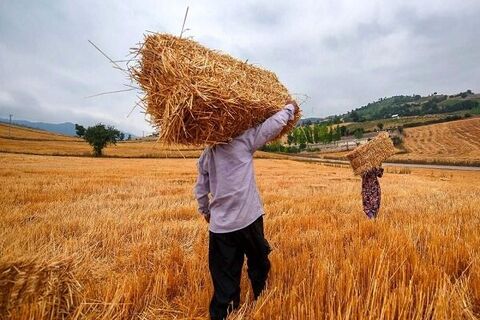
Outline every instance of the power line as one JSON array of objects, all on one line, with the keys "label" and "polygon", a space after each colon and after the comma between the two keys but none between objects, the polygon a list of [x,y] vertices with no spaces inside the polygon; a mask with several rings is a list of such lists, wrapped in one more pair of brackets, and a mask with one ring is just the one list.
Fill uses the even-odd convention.
[{"label": "power line", "polygon": [[13,115],[11,114],[9,114],[9,119],[10,117],[9,124],[9,137],[11,137],[11,133],[12,119]]}]

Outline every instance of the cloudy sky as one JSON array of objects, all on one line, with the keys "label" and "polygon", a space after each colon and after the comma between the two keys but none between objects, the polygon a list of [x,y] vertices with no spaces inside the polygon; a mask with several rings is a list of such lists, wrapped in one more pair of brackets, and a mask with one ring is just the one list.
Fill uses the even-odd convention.
[{"label": "cloudy sky", "polygon": [[90,39],[114,59],[125,59],[129,49],[138,43],[146,30],[179,34],[186,7],[190,7],[187,23],[187,35],[211,48],[218,49],[276,72],[280,79],[292,92],[310,96],[303,106],[305,116],[325,116],[347,111],[383,97],[402,94],[454,93],[470,89],[480,93],[480,0],[389,0],[247,1],[175,1],[143,0],[132,1],[96,0],[61,1],[47,0],[0,0],[0,118],[7,118],[10,113],[17,119],[53,122],[75,122],[87,125],[104,122],[138,135],[152,130],[139,109],[127,117],[136,100],[136,92],[130,92],[87,98],[97,93],[124,89],[128,80],[89,44]]}]

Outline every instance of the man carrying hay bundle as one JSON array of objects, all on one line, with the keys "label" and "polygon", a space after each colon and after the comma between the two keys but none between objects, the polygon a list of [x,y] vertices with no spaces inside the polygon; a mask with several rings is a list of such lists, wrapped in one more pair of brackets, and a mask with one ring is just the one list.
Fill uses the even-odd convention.
[{"label": "man carrying hay bundle", "polygon": [[298,106],[293,100],[281,110],[256,127],[247,130],[227,144],[219,144],[205,149],[198,162],[199,173],[195,190],[200,211],[209,223],[209,266],[214,288],[214,292],[210,306],[211,319],[225,319],[227,314],[238,307],[240,302],[240,286],[241,272],[245,254],[247,257],[248,275],[252,286],[255,300],[259,297],[265,286],[270,267],[268,256],[271,250],[267,241],[264,237],[263,216],[264,212],[255,181],[253,165],[253,155],[256,150],[277,136],[288,123],[294,120]]},{"label": "man carrying hay bundle", "polygon": [[368,218],[372,219],[376,218],[380,207],[381,197],[381,190],[378,178],[382,177],[384,171],[381,167],[382,162],[384,161],[394,154],[395,154],[396,150],[387,132],[381,132],[374,138],[346,155],[354,171],[355,175],[361,175],[362,179],[362,202],[364,211]]},{"label": "man carrying hay bundle", "polygon": [[166,144],[208,145],[198,161],[199,175],[195,189],[200,211],[209,223],[209,265],[214,287],[214,293],[210,306],[211,319],[224,319],[228,313],[240,304],[240,279],[244,256],[247,256],[248,273],[256,299],[264,289],[270,266],[268,255],[271,249],[264,237],[263,224],[263,209],[256,186],[253,168],[253,153],[267,142],[281,136],[291,130],[300,117],[300,111],[294,100],[282,108],[285,102],[291,100],[290,94],[274,73],[203,46],[193,40],[181,38],[166,34],[148,34],[141,45],[134,53],[141,58],[136,66],[129,69],[132,79],[138,83],[145,94],[141,102],[154,125],[158,128],[160,141]]}]

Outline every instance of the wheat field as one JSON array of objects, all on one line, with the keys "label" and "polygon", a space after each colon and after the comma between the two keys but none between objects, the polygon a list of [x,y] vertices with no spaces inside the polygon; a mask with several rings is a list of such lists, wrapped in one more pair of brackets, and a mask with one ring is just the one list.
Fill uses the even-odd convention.
[{"label": "wheat field", "polygon": [[[192,191],[196,176],[195,159],[134,159],[36,156],[1,153],[0,158],[0,288],[0,315],[5,319],[206,319],[212,290],[207,263],[208,232],[206,223],[197,213]],[[443,171],[415,169],[411,171],[388,168],[382,181],[383,203],[378,221],[368,221],[361,211],[360,182],[347,167],[280,160],[256,159],[255,163],[259,188],[264,202],[266,236],[274,249],[271,255],[272,269],[267,289],[257,303],[253,303],[246,276],[242,280],[242,307],[229,319],[475,319],[480,317],[480,232],[480,172]]]},{"label": "wheat field", "polygon": [[[404,151],[393,156],[387,161],[402,163],[437,164],[448,165],[480,166],[480,117],[468,119],[403,129],[403,147]],[[323,153],[309,153],[308,155],[327,159],[346,160],[347,151]]]},{"label": "wheat field", "polygon": [[480,165],[480,117],[463,120],[405,129],[404,132],[405,137],[404,141],[404,145],[408,153],[395,156],[397,160],[404,160],[411,161],[420,160],[431,163],[440,162],[455,164],[473,164]]},{"label": "wheat field", "polygon": [[[44,155],[63,156],[92,156],[92,147],[83,140],[78,138],[29,128],[12,126],[10,132],[7,124],[0,124],[0,152],[18,154]],[[105,157],[136,158],[198,158],[203,150],[201,147],[178,145],[163,145],[159,143],[153,138],[145,138],[141,139],[128,141],[121,141],[114,145],[110,145],[105,148],[103,152]],[[257,152],[256,157],[270,159],[285,159],[289,156],[264,152]]]},{"label": "wheat field", "polygon": [[76,138],[60,134],[24,127],[23,126],[9,125],[4,123],[0,123],[0,138],[7,139],[23,140],[44,141],[71,141],[82,142],[83,140]]},{"label": "wheat field", "polygon": [[[9,126],[5,124],[0,124],[0,152],[4,152],[22,154],[47,155],[66,156],[92,156],[92,148],[83,139],[30,128],[12,126],[9,130]],[[123,141],[119,142],[115,145],[111,145],[105,148],[103,155],[113,157],[138,157],[151,158],[160,157],[167,158],[198,157],[202,149],[198,148],[178,145],[170,146],[165,146],[158,143],[152,139],[140,139],[142,140]]]}]

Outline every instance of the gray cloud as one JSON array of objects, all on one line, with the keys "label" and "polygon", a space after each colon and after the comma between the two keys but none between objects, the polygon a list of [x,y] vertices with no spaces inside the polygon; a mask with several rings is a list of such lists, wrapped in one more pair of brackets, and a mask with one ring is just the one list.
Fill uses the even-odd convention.
[{"label": "gray cloud", "polygon": [[3,1],[0,6],[0,118],[12,113],[17,118],[53,122],[70,121],[88,124],[103,121],[138,134],[143,130],[151,130],[139,109],[126,118],[136,100],[135,92],[115,94],[88,99],[84,97],[101,92],[122,89],[127,81],[124,75],[112,68],[106,60],[87,43],[91,39],[114,58],[124,59],[130,48],[140,41],[146,29],[179,34],[186,6],[190,5],[187,35],[210,47],[227,52],[237,57],[273,70],[292,92],[307,94],[312,98],[304,104],[306,116],[322,116],[344,112],[381,97],[399,94],[428,94],[434,91],[452,93],[467,89],[480,91],[480,45],[478,41],[480,26],[480,3],[474,0],[418,1],[402,0],[382,1],[328,0],[322,1],[306,0],[301,2],[281,1],[166,1],[144,0],[129,4],[112,0],[100,1]]}]

